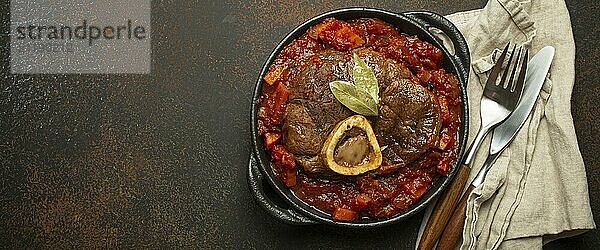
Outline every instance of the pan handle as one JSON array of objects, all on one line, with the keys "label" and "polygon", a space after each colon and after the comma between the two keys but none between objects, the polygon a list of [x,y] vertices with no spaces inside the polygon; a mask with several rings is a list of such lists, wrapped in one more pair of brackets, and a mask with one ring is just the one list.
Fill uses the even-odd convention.
[{"label": "pan handle", "polygon": [[248,169],[248,182],[250,190],[261,207],[262,207],[271,215],[289,224],[296,225],[313,225],[318,223],[295,211],[290,208],[284,208],[278,205],[269,198],[265,192],[266,187],[267,188],[271,189],[272,187],[264,182],[265,178],[258,167],[258,163],[254,155],[251,153]]},{"label": "pan handle", "polygon": [[[453,48],[447,48],[453,50],[452,56],[458,64],[461,72],[456,72],[461,75],[465,83],[467,82],[470,68],[470,55],[467,43],[461,32],[456,27],[456,26],[443,16],[432,12],[426,12],[418,11],[416,12],[406,12],[402,14],[412,18],[423,27],[433,33],[430,28],[435,28],[440,31],[451,40]],[[446,46],[444,41],[440,41],[442,43]],[[435,37],[440,40],[439,37]]]}]

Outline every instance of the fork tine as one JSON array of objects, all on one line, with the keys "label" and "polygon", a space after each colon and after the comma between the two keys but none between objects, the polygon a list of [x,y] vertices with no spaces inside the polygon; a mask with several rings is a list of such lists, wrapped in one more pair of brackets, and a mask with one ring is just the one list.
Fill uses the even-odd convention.
[{"label": "fork tine", "polygon": [[525,54],[522,60],[523,60],[521,65],[519,75],[517,80],[515,84],[515,93],[519,95],[520,96],[523,89],[524,84],[525,80],[526,73],[528,66],[528,49],[525,49]]},{"label": "fork tine", "polygon": [[505,47],[503,51],[495,65],[493,67],[487,80],[486,85],[488,85],[492,86],[492,84],[495,85],[497,77],[501,70],[502,65],[504,61],[506,55],[508,51],[510,43],[508,43]]},{"label": "fork tine", "polygon": [[520,47],[516,58],[515,59],[513,69],[510,76],[509,81],[505,84],[505,88],[508,88],[512,93],[515,89],[515,84],[514,78],[520,62],[522,62],[521,59],[521,55],[523,47]]},{"label": "fork tine", "polygon": [[516,43],[513,47],[508,63],[499,83],[497,84],[500,86],[504,88],[506,88],[507,84],[506,80],[512,63],[516,48]]}]

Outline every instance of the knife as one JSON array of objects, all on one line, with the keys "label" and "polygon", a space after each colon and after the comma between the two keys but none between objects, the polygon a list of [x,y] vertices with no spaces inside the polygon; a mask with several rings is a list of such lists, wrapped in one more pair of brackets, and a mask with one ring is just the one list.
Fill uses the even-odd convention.
[{"label": "knife", "polygon": [[476,177],[471,183],[459,202],[451,218],[443,232],[438,245],[438,249],[453,249],[460,242],[466,215],[466,205],[468,197],[472,190],[482,184],[486,175],[496,160],[508,145],[512,142],[532,111],[549,69],[554,55],[555,49],[551,46],[547,46],[543,48],[529,61],[525,79],[525,84],[521,100],[511,115],[502,123],[494,129],[488,157]]}]

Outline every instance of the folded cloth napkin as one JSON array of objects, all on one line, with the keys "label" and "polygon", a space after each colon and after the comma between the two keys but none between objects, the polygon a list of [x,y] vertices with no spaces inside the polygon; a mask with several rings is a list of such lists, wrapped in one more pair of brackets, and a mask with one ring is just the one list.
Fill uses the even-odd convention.
[{"label": "folded cloth napkin", "polygon": [[[484,183],[474,190],[468,198],[467,213],[461,249],[541,248],[543,244],[557,238],[570,236],[595,227],[590,207],[584,164],[579,151],[570,110],[571,93],[574,82],[574,62],[575,48],[568,11],[563,0],[490,0],[483,9],[458,13],[447,16],[462,32],[468,43],[472,59],[470,76],[467,90],[470,103],[470,139],[474,138],[480,123],[479,103],[488,72],[499,57],[500,51],[508,42],[522,45],[530,49],[530,57],[544,46],[553,46],[556,50],[552,65],[533,112],[510,146],[504,151],[488,173]],[[471,181],[481,167],[488,153],[489,137],[482,145],[472,165]],[[423,228],[431,211],[428,211],[422,224]]]}]

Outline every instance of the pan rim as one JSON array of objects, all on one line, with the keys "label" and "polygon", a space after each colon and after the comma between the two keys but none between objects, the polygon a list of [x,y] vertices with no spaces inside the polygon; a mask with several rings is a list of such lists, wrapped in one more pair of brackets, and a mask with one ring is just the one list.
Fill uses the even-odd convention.
[{"label": "pan rim", "polygon": [[[393,216],[389,218],[372,220],[361,220],[354,222],[345,222],[333,221],[330,214],[325,213],[301,200],[288,188],[283,185],[274,175],[269,164],[270,160],[265,158],[265,151],[258,134],[258,123],[257,114],[258,106],[257,101],[261,94],[263,81],[262,80],[268,69],[282,49],[313,25],[328,17],[355,16],[347,19],[355,19],[365,17],[369,17],[393,19],[411,26],[420,32],[416,34],[421,39],[425,36],[426,40],[442,50],[445,60],[449,60],[448,64],[454,73],[459,74],[459,64],[450,54],[445,47],[441,45],[427,29],[407,15],[411,12],[396,13],[374,8],[353,7],[355,8],[344,8],[326,12],[309,19],[296,27],[283,38],[273,50],[263,65],[255,86],[252,102],[251,118],[253,149],[253,154],[257,161],[260,170],[266,177],[271,187],[295,210],[320,223],[344,227],[357,228],[367,228],[383,226],[399,222],[411,217],[425,208],[442,192],[447,188],[455,175],[460,164],[460,156],[456,161],[448,175],[444,177],[440,184],[433,190],[436,183],[427,191],[428,197],[423,197],[407,211]],[[462,122],[459,137],[459,156],[464,153],[468,128],[468,103],[466,93],[466,78],[459,77],[461,96],[461,116]],[[391,24],[402,31],[405,31],[397,25]]]}]

